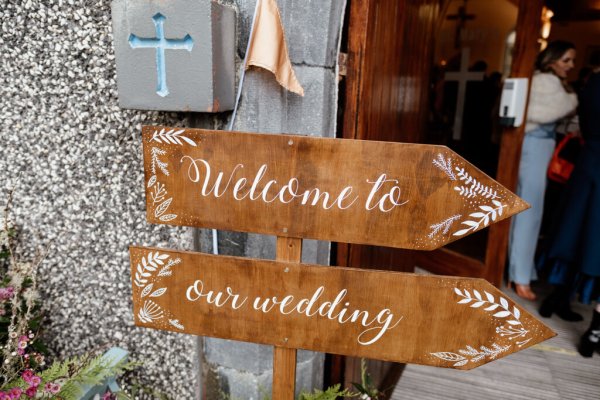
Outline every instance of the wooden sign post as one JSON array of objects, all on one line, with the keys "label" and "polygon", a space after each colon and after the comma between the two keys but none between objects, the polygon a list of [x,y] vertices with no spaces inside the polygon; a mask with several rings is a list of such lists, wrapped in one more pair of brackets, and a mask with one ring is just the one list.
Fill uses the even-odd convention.
[{"label": "wooden sign post", "polygon": [[297,348],[400,362],[469,369],[553,337],[554,333],[484,280],[431,276],[346,268],[327,268],[300,263],[302,237],[306,238],[417,249],[434,249],[528,208],[527,204],[444,146],[436,146],[157,127],[143,127],[143,137],[148,221],[158,223],[263,233],[277,236],[277,261],[269,261],[138,247],[130,247],[135,324],[152,328],[274,345],[273,399],[293,399]]}]

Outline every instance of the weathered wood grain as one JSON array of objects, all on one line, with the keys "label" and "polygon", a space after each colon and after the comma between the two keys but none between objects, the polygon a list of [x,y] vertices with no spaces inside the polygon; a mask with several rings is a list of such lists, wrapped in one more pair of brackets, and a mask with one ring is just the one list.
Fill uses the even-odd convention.
[{"label": "weathered wood grain", "polygon": [[192,334],[268,344],[291,349],[297,348],[392,361],[465,369],[470,369],[553,337],[554,333],[484,280],[467,278],[442,277],[346,268],[331,268],[287,262],[260,260],[140,247],[130,247],[135,323],[139,326]]},{"label": "weathered wood grain", "polygon": [[[293,399],[295,395],[295,380],[297,353],[297,349],[275,346],[273,356],[273,374],[272,399]],[[294,238],[278,237],[276,247],[276,260],[284,262],[294,262],[296,265],[301,262],[302,244],[302,239]]]},{"label": "weathered wood grain", "polygon": [[506,218],[527,208],[527,204],[444,146],[319,138],[290,135],[272,135],[145,126],[143,130],[144,156],[146,179],[147,216],[149,222],[260,233],[282,236],[425,250],[434,249]]}]

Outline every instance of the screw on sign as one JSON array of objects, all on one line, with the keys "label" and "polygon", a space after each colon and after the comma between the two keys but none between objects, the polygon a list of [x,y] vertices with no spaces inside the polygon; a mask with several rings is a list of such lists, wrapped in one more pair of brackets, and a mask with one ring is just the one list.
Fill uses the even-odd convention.
[{"label": "screw on sign", "polygon": [[178,332],[275,345],[274,358],[273,399],[293,399],[297,349],[461,369],[470,369],[549,339],[556,334],[483,279],[425,276],[403,273],[345,268],[328,268],[300,263],[302,238],[431,250],[484,228],[527,208],[527,204],[444,146],[330,139],[284,135],[271,135],[147,126],[143,128],[144,158],[148,222],[251,232],[278,235],[276,262],[143,247],[130,247],[135,321],[137,325]]}]

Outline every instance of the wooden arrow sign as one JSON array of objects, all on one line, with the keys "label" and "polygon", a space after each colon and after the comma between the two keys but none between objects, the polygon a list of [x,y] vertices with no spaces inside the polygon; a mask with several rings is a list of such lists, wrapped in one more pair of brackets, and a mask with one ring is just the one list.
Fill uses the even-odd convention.
[{"label": "wooden arrow sign", "polygon": [[147,217],[149,222],[260,233],[281,236],[428,250],[437,248],[528,208],[527,204],[449,149],[443,146],[318,138],[289,135],[274,135],[145,126],[143,130],[144,160],[146,183]]},{"label": "wooden arrow sign", "polygon": [[528,347],[554,336],[553,332],[483,279],[428,276],[402,273],[320,266],[232,257],[140,247],[130,247],[135,321],[136,325],[164,330],[325,352],[400,362],[464,369],[470,369]]}]

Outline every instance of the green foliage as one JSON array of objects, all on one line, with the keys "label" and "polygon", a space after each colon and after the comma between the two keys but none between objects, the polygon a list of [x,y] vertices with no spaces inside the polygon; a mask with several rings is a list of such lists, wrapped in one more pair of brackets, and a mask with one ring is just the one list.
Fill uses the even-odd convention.
[{"label": "green foliage", "polygon": [[361,383],[352,383],[353,385],[362,397],[366,396],[366,398],[373,400],[379,399],[383,394],[374,386],[371,378],[368,373],[366,361],[365,359],[361,359]]},{"label": "green foliage", "polygon": [[356,396],[346,389],[340,391],[341,385],[337,384],[323,391],[315,389],[313,393],[301,393],[298,400],[335,400],[339,398],[348,398]]},{"label": "green foliage", "polygon": [[81,389],[84,386],[93,386],[103,384],[107,378],[121,375],[125,372],[132,369],[138,365],[137,363],[123,361],[113,364],[113,360],[102,356],[91,357],[86,355],[81,357],[77,357],[63,362],[59,369],[62,373],[66,368],[68,372],[66,381],[64,382],[58,395],[65,400],[76,400],[80,398],[83,393]]},{"label": "green foliage", "polygon": [[[123,361],[117,363],[111,359],[100,356],[85,355],[55,362],[47,367],[45,357],[48,352],[44,343],[38,339],[43,323],[43,317],[36,279],[37,266],[42,262],[41,258],[33,262],[22,262],[15,252],[17,233],[8,220],[8,212],[11,199],[11,195],[4,211],[4,215],[0,215],[0,398],[7,398],[8,392],[12,390],[10,398],[58,398],[62,400],[79,399],[83,393],[82,387],[104,384],[107,378],[119,376],[140,364]],[[25,390],[38,392],[26,394]]]},{"label": "green foliage", "polygon": [[45,370],[41,372],[40,376],[43,382],[51,382],[68,376],[69,372],[69,366],[73,361],[72,359],[67,361],[59,362],[59,361],[52,363],[50,367]]}]

